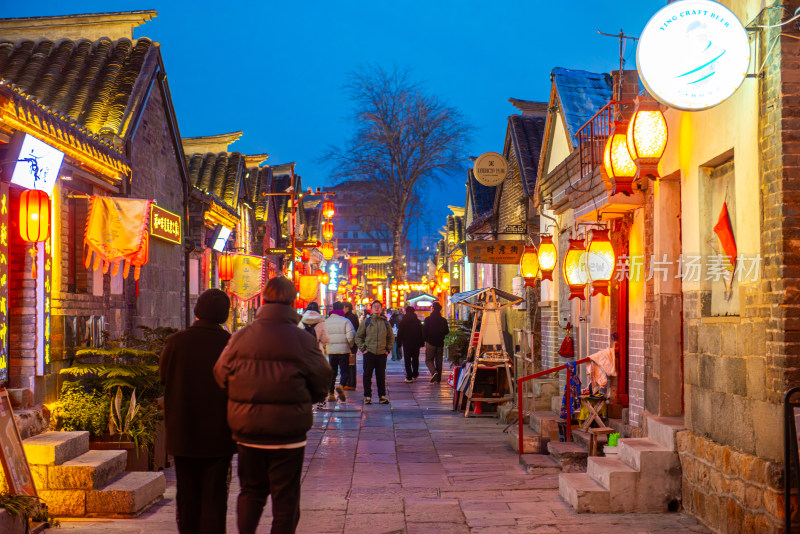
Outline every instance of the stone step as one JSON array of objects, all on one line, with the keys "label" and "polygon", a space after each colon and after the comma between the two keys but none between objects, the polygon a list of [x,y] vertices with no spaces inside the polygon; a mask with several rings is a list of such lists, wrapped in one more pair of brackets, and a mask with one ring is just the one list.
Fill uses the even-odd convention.
[{"label": "stone step", "polygon": [[125,472],[128,453],[124,450],[91,450],[59,465],[45,467],[48,472],[46,489],[82,489],[87,490],[101,488]]},{"label": "stone step", "polygon": [[[587,475],[607,489],[611,491],[612,495],[617,495],[623,493],[633,497],[636,492],[636,487],[638,476],[638,472],[626,464],[616,458],[596,457],[589,457],[587,463]],[[612,511],[627,511],[623,509],[614,510],[612,505]]]},{"label": "stone step", "polygon": [[648,416],[646,419],[646,434],[649,439],[672,451],[676,450],[676,433],[686,429],[683,417],[664,417]]},{"label": "stone step", "polygon": [[99,490],[88,491],[86,497],[86,515],[90,517],[100,516],[105,517],[133,517],[138,515],[152,504],[161,500],[166,489],[166,481],[163,472],[128,472]]},{"label": "stone step", "polygon": [[563,421],[556,412],[548,411],[533,411],[530,416],[530,427],[536,435],[537,434],[548,437],[553,441],[558,440],[558,422]]},{"label": "stone step", "polygon": [[[525,428],[523,425],[523,454],[546,454],[549,438],[544,437],[542,436],[525,433]],[[514,452],[519,453],[519,440],[518,425],[514,425],[510,426],[507,433],[508,439],[508,443]]]},{"label": "stone step", "polygon": [[550,441],[547,445],[548,451],[553,458],[561,467],[563,473],[581,473],[586,471],[587,465],[587,451],[575,443],[571,442],[566,442]]},{"label": "stone step", "polygon": [[533,388],[535,398],[534,407],[536,411],[550,411],[552,406],[551,401],[552,398],[559,395],[558,378],[540,378],[533,380]]},{"label": "stone step", "polygon": [[634,469],[649,475],[664,475],[676,468],[680,470],[678,454],[647,438],[623,438],[618,441],[618,455],[619,459]]},{"label": "stone step", "polygon": [[520,463],[528,474],[535,474],[539,475],[544,474],[552,474],[561,472],[561,467],[549,454],[524,454],[520,456]]},{"label": "stone step", "polygon": [[550,411],[559,414],[561,410],[562,399],[563,395],[559,395],[552,396],[550,406]]},{"label": "stone step", "polygon": [[595,480],[590,477],[585,473],[563,473],[559,475],[559,494],[577,513],[608,513],[609,501],[610,492]]},{"label": "stone step", "polygon": [[59,465],[80,455],[86,453],[89,449],[89,433],[85,431],[75,431],[71,432],[46,432],[23,440],[24,450],[29,463],[33,465]]},{"label": "stone step", "polygon": [[[509,424],[517,420],[518,412],[517,408],[510,403],[498,406],[496,416],[502,421],[507,424]],[[523,423],[527,424],[529,417],[526,413],[523,416]]]}]

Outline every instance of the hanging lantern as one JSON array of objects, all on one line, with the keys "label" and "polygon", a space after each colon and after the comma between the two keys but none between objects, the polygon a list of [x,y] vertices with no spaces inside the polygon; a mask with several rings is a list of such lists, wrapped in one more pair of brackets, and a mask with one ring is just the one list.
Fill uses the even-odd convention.
[{"label": "hanging lantern", "polygon": [[334,255],[334,246],[331,242],[327,242],[322,244],[319,248],[323,256],[327,260],[331,260]]},{"label": "hanging lantern", "polygon": [[620,193],[627,195],[633,194],[632,183],[636,175],[636,166],[631,158],[627,145],[627,137],[626,132],[627,126],[624,122],[615,121],[612,132],[609,136],[604,149],[604,155],[603,159],[605,175],[612,185],[612,195]]},{"label": "hanging lantern", "polygon": [[431,280],[428,285],[431,291],[434,291],[437,285],[437,283],[435,280]]},{"label": "hanging lantern", "polygon": [[358,270],[356,266],[351,266],[350,271],[350,275],[353,276],[357,276]]},{"label": "hanging lantern", "polygon": [[355,286],[354,287],[358,285],[358,279],[354,277],[350,280],[351,285]]},{"label": "hanging lantern", "polygon": [[305,248],[301,250],[301,260],[305,262],[311,261],[310,260],[310,252],[309,250]]},{"label": "hanging lantern", "polygon": [[323,229],[322,234],[325,240],[329,241],[333,238],[334,232],[334,228],[332,222],[327,221],[323,223]]},{"label": "hanging lantern", "polygon": [[20,235],[23,240],[30,242],[37,242],[44,241],[49,237],[50,229],[50,199],[46,192],[39,190],[26,190],[22,192],[20,199],[19,224]]},{"label": "hanging lantern", "polygon": [[328,285],[330,282],[330,277],[328,273],[323,272],[319,277],[319,281],[324,285]]},{"label": "hanging lantern", "polygon": [[230,281],[233,276],[233,268],[231,256],[227,255],[221,255],[218,259],[218,273],[220,281]]},{"label": "hanging lantern", "polygon": [[323,205],[322,214],[325,219],[331,219],[335,214],[335,210],[333,201],[329,200],[324,200]]},{"label": "hanging lantern", "polygon": [[637,168],[636,179],[643,176],[658,177],[658,164],[664,152],[667,143],[668,133],[666,120],[656,101],[651,98],[639,96],[634,114],[628,125],[626,137],[626,145],[630,156]]},{"label": "hanging lantern", "polygon": [[592,289],[592,296],[599,294],[609,296],[609,282],[614,274],[616,262],[616,256],[608,235],[608,230],[591,230],[590,244],[586,255],[586,266],[591,283]]},{"label": "hanging lantern", "polygon": [[534,287],[539,270],[539,262],[536,247],[534,246],[526,246],[520,260],[520,276],[525,279],[525,285],[528,286]]},{"label": "hanging lantern", "polygon": [[576,297],[585,300],[584,290],[588,280],[588,276],[585,263],[586,250],[584,240],[580,239],[569,239],[570,245],[563,261],[563,273],[565,281],[569,287],[570,291],[569,300]]},{"label": "hanging lantern", "polygon": [[539,265],[542,275],[542,280],[553,280],[552,273],[557,264],[557,250],[553,242],[553,236],[549,235],[541,236],[540,244],[538,250],[538,259]]}]

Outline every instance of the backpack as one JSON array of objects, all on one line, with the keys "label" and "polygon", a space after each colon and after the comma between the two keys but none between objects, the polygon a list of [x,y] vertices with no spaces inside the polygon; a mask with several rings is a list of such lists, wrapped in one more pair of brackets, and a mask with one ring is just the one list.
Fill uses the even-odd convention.
[{"label": "backpack", "polygon": [[303,328],[304,326],[305,331],[309,333],[316,338],[315,329],[317,323],[310,325],[303,323]]}]

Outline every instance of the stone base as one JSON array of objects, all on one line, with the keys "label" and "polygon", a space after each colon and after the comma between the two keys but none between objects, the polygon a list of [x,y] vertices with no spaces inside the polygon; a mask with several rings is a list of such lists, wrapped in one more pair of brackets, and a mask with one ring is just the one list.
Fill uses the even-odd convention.
[{"label": "stone base", "polygon": [[[523,454],[547,454],[547,443],[549,442],[549,438],[541,436],[523,434]],[[507,433],[509,446],[516,452],[519,453],[519,441],[518,426],[511,426]]]},{"label": "stone base", "polygon": [[13,516],[3,509],[0,509],[0,531],[4,534],[26,534],[26,526],[24,520],[21,518]]}]

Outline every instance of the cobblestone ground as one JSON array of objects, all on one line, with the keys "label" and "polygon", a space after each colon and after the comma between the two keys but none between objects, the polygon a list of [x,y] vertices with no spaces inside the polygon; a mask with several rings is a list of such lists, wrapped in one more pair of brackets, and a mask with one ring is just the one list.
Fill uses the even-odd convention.
[{"label": "cobblestone ground", "polygon": [[[599,515],[577,514],[558,497],[558,474],[534,475],[523,473],[516,454],[507,446],[503,428],[494,418],[469,418],[450,410],[452,390],[444,384],[429,384],[427,370],[417,383],[403,384],[402,362],[389,362],[388,376],[390,405],[364,405],[359,375],[358,392],[348,392],[347,402],[333,404],[316,414],[314,428],[309,432],[302,492],[302,511],[298,532],[318,534],[327,533],[473,533],[477,534],[566,532],[576,534],[667,532],[709,532],[691,517],[679,513],[652,515]],[[114,534],[158,534],[175,532],[175,471],[166,470],[168,487],[165,499],[134,520],[62,520],[61,531]],[[228,532],[235,533],[235,498],[240,488],[234,475],[230,491]],[[269,533],[270,513],[266,509],[259,532]]]}]

